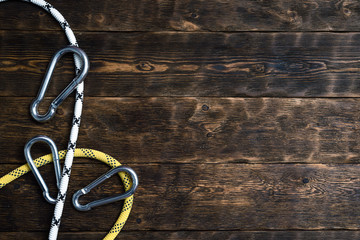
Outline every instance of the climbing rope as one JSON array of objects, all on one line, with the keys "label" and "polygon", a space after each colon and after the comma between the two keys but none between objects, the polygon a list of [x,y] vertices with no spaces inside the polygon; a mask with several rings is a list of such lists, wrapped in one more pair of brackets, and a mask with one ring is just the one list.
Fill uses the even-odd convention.
[{"label": "climbing rope", "polygon": [[[74,152],[74,157],[81,158],[88,158],[98,160],[108,165],[113,168],[117,167],[122,165],[118,161],[109,155],[99,151],[90,149],[82,148],[76,148]],[[108,233],[104,238],[104,240],[111,240],[115,239],[125,224],[131,211],[133,202],[133,196],[129,196],[131,197],[126,198],[120,215],[116,222]],[[18,178],[31,171],[31,170],[28,164],[25,164],[13,170],[4,176],[0,178],[0,189]],[[49,154],[38,158],[34,160],[35,165],[38,168],[52,162],[52,154]],[[131,187],[131,179],[125,172],[120,172],[119,175],[123,182],[125,191],[128,191]],[[68,150],[63,150],[58,152],[60,160],[64,158]]]},{"label": "climbing rope", "polygon": [[[49,240],[56,240],[58,233],[65,201],[67,191],[69,182],[76,144],[78,136],[79,129],[82,111],[84,84],[82,81],[76,88],[76,98],[75,102],[74,113],[70,135],[62,175],[59,192],[58,192],[56,204],[49,234]],[[59,11],[55,9],[52,5],[43,0],[24,0],[22,1],[32,3],[42,8],[53,16],[57,20],[61,27],[64,31],[71,46],[78,46],[75,36],[68,23]],[[76,74],[80,71],[81,65],[81,61],[79,57],[74,53],[75,70]],[[0,3],[8,1],[9,0],[0,0]]]}]

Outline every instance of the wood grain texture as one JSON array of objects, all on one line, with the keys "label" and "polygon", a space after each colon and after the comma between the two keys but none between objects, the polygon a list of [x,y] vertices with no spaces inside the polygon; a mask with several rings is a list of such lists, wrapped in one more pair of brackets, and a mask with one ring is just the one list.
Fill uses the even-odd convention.
[{"label": "wood grain texture", "polygon": [[[140,231],[149,230],[167,231],[188,230],[208,231],[229,230],[298,230],[360,230],[359,217],[360,206],[357,204],[359,200],[360,165],[288,164],[137,164],[121,161],[125,164],[133,168],[139,176],[140,184],[135,197],[133,210],[124,230]],[[32,175],[28,174],[15,182],[3,188],[0,192],[0,231],[47,231],[53,207],[44,200],[39,187]],[[75,161],[73,168],[68,197],[62,221],[61,230],[67,232],[108,231],[120,213],[121,203],[115,203],[96,208],[88,212],[77,212],[70,204],[72,193],[86,185],[108,169],[104,165],[97,164],[92,160],[84,159],[82,165]],[[81,200],[86,202],[120,192],[119,178],[113,178]],[[46,179],[52,176],[52,165],[41,169]],[[14,164],[3,164],[0,172],[3,174],[14,168]]]},{"label": "wood grain texture", "polygon": [[[322,99],[294,98],[214,98],[92,98],[88,97],[84,106],[83,121],[79,136],[78,147],[96,148],[129,162],[145,163],[149,162],[164,163],[313,163],[359,163],[360,118],[358,110],[360,106],[358,99]],[[44,124],[35,123],[30,117],[28,108],[32,98],[11,98],[0,98],[4,107],[0,113],[2,137],[0,139],[0,158],[2,163],[20,163],[25,162],[22,149],[28,139],[39,134],[45,134],[54,139],[60,149],[65,149],[67,145],[67,138],[72,116],[72,103],[70,99],[61,107],[53,120]],[[48,148],[42,147],[42,154],[48,153]]]},{"label": "wood grain texture", "polygon": [[[240,1],[218,0],[209,0],[205,2],[201,0],[164,0],[160,1],[144,0],[125,0],[100,2],[93,0],[79,0],[71,3],[57,2],[52,4],[64,15],[74,29],[85,31],[196,31],[359,31],[358,23],[360,19],[360,4],[356,1],[343,1],[331,0],[327,1],[311,0],[288,0],[260,1],[246,0]],[[57,24],[42,10],[33,6],[17,2],[2,3],[0,10],[1,29],[42,30],[59,30]]]},{"label": "wood grain texture", "polygon": [[[138,232],[130,231],[122,231],[119,236],[118,239],[136,240],[140,239],[145,240],[161,239],[176,240],[184,239],[191,240],[205,239],[220,240],[262,240],[266,239],[287,240],[301,240],[310,239],[314,240],[333,239],[358,239],[360,235],[359,231],[278,231],[253,231],[255,232],[239,231],[136,231]],[[36,240],[47,239],[45,233],[14,232],[13,232],[2,232],[0,236],[0,240],[15,240],[20,238],[24,238],[28,240]],[[76,240],[80,239],[85,240],[102,239],[106,233],[94,233],[92,232],[80,233],[60,232],[58,240]]]},{"label": "wood grain texture", "polygon": [[[65,16],[74,30],[81,47],[89,54],[92,68],[86,81],[84,111],[78,146],[95,148],[111,154],[121,162],[135,169],[139,176],[140,186],[136,193],[133,211],[119,239],[237,239],[317,240],[360,239],[359,203],[360,169],[360,116],[358,112],[360,92],[359,76],[360,58],[360,2],[351,0],[276,0],[272,1],[248,0],[237,1],[219,0],[127,0],[109,1],[80,0],[71,2],[59,1],[53,3]],[[41,9],[18,1],[13,1],[0,4],[0,148],[0,176],[24,163],[23,147],[28,139],[41,133],[53,138],[60,149],[66,148],[73,109],[73,98],[67,100],[50,122],[43,124],[36,123],[29,116],[29,104],[36,94],[48,63],[53,53],[67,42],[56,21]],[[46,203],[33,176],[29,174],[0,190],[0,239],[46,239],[54,207]],[[87,213],[77,212],[71,205],[71,194],[108,170],[108,166],[86,159],[76,159],[60,232],[59,239],[101,239],[111,227],[121,210],[121,202],[97,208]],[[42,110],[74,77],[71,55],[58,64]],[[80,200],[89,201],[122,192],[120,180],[116,176]],[[53,196],[56,191],[53,167],[49,165],[41,169]],[[34,157],[49,153],[47,145],[38,144],[31,150]]]},{"label": "wood grain texture", "polygon": [[[360,58],[359,43],[360,35],[352,33],[84,33],[77,36],[81,46],[87,53],[91,61],[90,73],[86,79],[85,92],[86,96],[105,96],[109,97],[130,96],[198,96],[257,97],[262,96],[275,97],[360,97],[359,76]],[[35,96],[51,57],[57,49],[63,47],[66,42],[62,32],[18,32],[0,31],[0,39],[2,46],[0,50],[0,96]],[[56,96],[70,81],[74,75],[70,55],[57,68],[47,96]],[[23,84],[20,89],[18,83]]]}]

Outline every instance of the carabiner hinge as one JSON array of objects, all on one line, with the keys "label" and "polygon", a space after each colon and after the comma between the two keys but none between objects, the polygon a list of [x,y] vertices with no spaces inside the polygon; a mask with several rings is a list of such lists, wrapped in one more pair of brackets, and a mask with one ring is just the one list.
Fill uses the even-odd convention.
[{"label": "carabiner hinge", "polygon": [[[40,122],[46,121],[52,118],[60,104],[72,93],[79,84],[83,81],[87,74],[89,69],[89,61],[87,56],[85,52],[81,49],[77,47],[73,46],[68,46],[62,49],[61,49],[55,53],[49,65],[40,88],[37,96],[32,103],[30,107],[30,112],[34,119]],[[77,75],[67,87],[54,99],[49,108],[46,114],[42,115],[38,113],[38,107],[44,97],[49,84],[56,65],[60,58],[67,53],[71,53],[70,52],[74,53],[81,59],[82,63],[82,67]]]},{"label": "carabiner hinge", "polygon": [[48,144],[50,146],[52,154],[54,164],[55,174],[56,178],[57,188],[60,189],[61,173],[59,157],[58,152],[56,145],[53,141],[53,140],[46,136],[40,135],[33,138],[28,141],[24,148],[24,152],[26,160],[35,177],[41,188],[42,189],[44,198],[50,203],[54,204],[56,203],[56,199],[52,198],[50,195],[49,190],[46,183],[42,177],[31,156],[30,150],[34,143],[39,142],[44,142]]},{"label": "carabiner hinge", "polygon": [[[80,211],[87,211],[92,209],[90,208],[103,205],[124,199],[133,195],[138,185],[138,179],[137,175],[134,170],[128,167],[124,166],[121,166],[114,168],[109,171],[91,183],[87,186],[77,191],[73,196],[72,201],[75,208]],[[92,189],[106,180],[118,172],[125,172],[129,174],[132,180],[132,185],[129,190],[122,194],[118,194],[114,196],[105,198],[91,202],[85,205],[81,205],[79,202],[79,198],[83,195],[89,193]]]}]

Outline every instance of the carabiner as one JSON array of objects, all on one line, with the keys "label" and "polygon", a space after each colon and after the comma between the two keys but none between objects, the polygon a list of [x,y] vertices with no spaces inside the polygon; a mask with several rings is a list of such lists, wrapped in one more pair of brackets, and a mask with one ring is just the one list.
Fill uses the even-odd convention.
[{"label": "carabiner", "polygon": [[[31,104],[30,109],[31,114],[36,121],[42,122],[46,121],[52,118],[60,104],[70,95],[79,84],[83,81],[87,74],[89,69],[89,61],[87,56],[85,52],[81,49],[77,47],[73,46],[68,46],[55,53],[49,65],[46,73],[40,88],[37,96]],[[79,56],[83,64],[79,74],[75,77],[72,81],[53,101],[50,106],[46,114],[40,115],[38,111],[38,106],[44,97],[56,65],[60,58],[65,54],[71,52],[72,52]]]},{"label": "carabiner", "polygon": [[55,173],[57,186],[58,190],[60,188],[61,174],[60,164],[58,152],[56,145],[53,141],[53,140],[46,136],[40,135],[33,138],[28,141],[24,148],[24,152],[26,160],[35,177],[41,188],[43,192],[43,195],[47,202],[54,204],[56,203],[56,199],[52,198],[49,193],[49,190],[45,182],[35,164],[33,159],[32,159],[30,151],[33,144],[40,141],[46,143],[50,146],[53,158]]},{"label": "carabiner", "polygon": [[[87,211],[94,207],[100,206],[120,200],[124,199],[133,195],[138,185],[138,179],[137,175],[134,170],[128,167],[124,166],[121,166],[114,168],[109,171],[91,183],[87,186],[79,190],[73,195],[72,202],[75,208],[80,211]],[[79,197],[88,193],[95,187],[103,182],[118,172],[124,172],[128,173],[131,177],[132,179],[132,185],[131,189],[122,194],[118,194],[114,196],[105,198],[98,200],[96,200],[85,205],[81,205],[79,202]]]}]

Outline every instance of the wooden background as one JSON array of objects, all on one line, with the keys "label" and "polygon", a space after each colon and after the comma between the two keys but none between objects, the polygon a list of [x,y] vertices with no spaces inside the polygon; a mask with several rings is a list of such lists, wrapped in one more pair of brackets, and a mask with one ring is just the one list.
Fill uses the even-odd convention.
[{"label": "wooden background", "polygon": [[[360,113],[360,80],[360,2],[352,0],[270,0],[118,0],[109,1],[51,1],[66,18],[74,30],[80,45],[87,53],[91,61],[91,69],[85,83],[85,101],[78,146],[104,151],[135,170],[139,174],[140,185],[136,194],[133,211],[118,239],[360,239]],[[43,134],[52,137],[60,149],[66,148],[73,111],[73,98],[69,98],[60,108],[55,118],[46,124],[37,124],[29,115],[29,105],[36,94],[49,61],[55,51],[67,44],[63,33],[55,21],[41,9],[29,4],[12,1],[0,4],[0,122],[0,176],[24,163],[23,146],[33,136]],[[46,239],[54,207],[45,201],[33,176],[28,174],[0,190],[0,239]],[[97,208],[89,212],[78,212],[72,207],[68,196],[58,239],[101,239],[111,227],[120,212],[121,202]],[[70,184],[69,195],[107,171],[107,166],[87,159],[76,159]],[[62,90],[73,77],[73,62],[69,56],[59,64],[47,95],[48,102]],[[120,179],[113,178],[83,199],[87,201],[113,194],[119,190]],[[52,165],[41,170],[55,193]],[[45,145],[37,144],[33,151],[33,157],[50,152]]]}]

